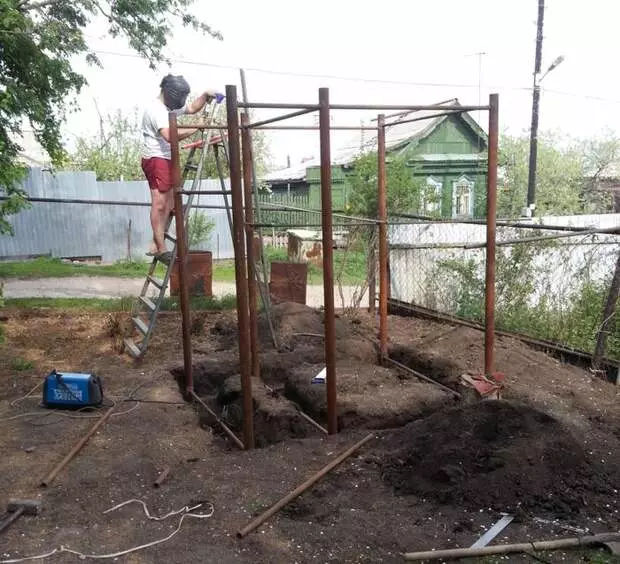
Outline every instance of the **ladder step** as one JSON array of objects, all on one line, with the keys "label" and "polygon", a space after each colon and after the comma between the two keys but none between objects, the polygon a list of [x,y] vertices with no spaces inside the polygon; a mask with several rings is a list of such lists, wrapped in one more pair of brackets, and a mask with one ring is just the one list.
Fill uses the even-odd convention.
[{"label": "ladder step", "polygon": [[196,164],[187,163],[184,168],[185,168],[186,172],[188,170],[197,171],[198,169],[198,165]]},{"label": "ladder step", "polygon": [[146,334],[148,332],[149,328],[147,324],[140,318],[140,317],[136,316],[132,318],[134,323],[134,324],[137,328],[142,334]]},{"label": "ladder step", "polygon": [[175,237],[169,233],[165,233],[164,238],[176,244],[176,237]]},{"label": "ladder step", "polygon": [[142,356],[142,352],[140,348],[136,345],[132,339],[128,338],[127,338],[125,339],[124,340],[124,344],[126,348],[133,357],[137,359],[141,357]]},{"label": "ladder step", "polygon": [[149,309],[153,312],[156,310],[156,306],[154,302],[152,300],[145,296],[140,296],[140,301]]},{"label": "ladder step", "polygon": [[160,279],[150,275],[146,277],[151,283],[159,289],[162,289],[164,286],[164,281]]}]

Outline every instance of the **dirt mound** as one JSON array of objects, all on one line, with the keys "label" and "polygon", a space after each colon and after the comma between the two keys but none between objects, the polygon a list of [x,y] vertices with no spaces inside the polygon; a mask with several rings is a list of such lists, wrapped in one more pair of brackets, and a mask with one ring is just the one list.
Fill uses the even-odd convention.
[{"label": "dirt mound", "polygon": [[[339,362],[337,366],[338,424],[340,429],[360,427],[371,428],[386,428],[399,426],[424,416],[453,402],[453,397],[432,385],[405,377],[398,371],[373,364],[349,360]],[[313,378],[321,371],[325,364],[311,364],[307,363],[298,365],[290,374],[285,386],[285,394],[298,403],[307,412],[320,421],[326,421],[327,415],[326,384],[311,383]]]},{"label": "dirt mound", "polygon": [[[290,302],[284,302],[272,305],[272,322],[280,351],[292,351],[302,347],[324,348],[324,312],[302,304]],[[368,362],[377,362],[377,350],[372,341],[360,334],[353,321],[341,318],[336,318],[336,328],[337,354],[339,358],[352,358]],[[218,321],[212,329],[211,334],[217,337],[222,348],[231,348],[237,344],[237,321],[235,316]],[[273,341],[268,318],[265,312],[261,312],[258,317],[259,349],[266,351],[273,348]]]},{"label": "dirt mound", "polygon": [[528,407],[503,401],[487,401],[471,405],[444,410],[422,420],[409,424],[386,439],[387,455],[383,462],[383,477],[399,493],[435,498],[444,503],[464,506],[470,509],[489,508],[499,511],[513,511],[519,507],[526,510],[550,511],[556,514],[573,514],[583,509],[587,498],[590,512],[599,503],[602,510],[613,496],[612,477],[617,483],[618,477],[606,476],[606,469],[597,467],[569,432],[554,418]]}]

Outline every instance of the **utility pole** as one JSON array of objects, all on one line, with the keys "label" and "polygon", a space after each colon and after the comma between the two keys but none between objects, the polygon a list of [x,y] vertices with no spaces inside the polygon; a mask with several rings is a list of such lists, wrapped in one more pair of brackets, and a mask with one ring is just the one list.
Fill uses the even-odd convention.
[{"label": "utility pole", "polygon": [[545,7],[544,0],[538,0],[538,13],[536,42],[534,75],[533,80],[533,98],[531,122],[530,141],[529,169],[528,180],[527,201],[526,216],[534,216],[535,205],[537,156],[537,141],[539,117],[540,85],[539,77],[541,70],[544,14]]}]

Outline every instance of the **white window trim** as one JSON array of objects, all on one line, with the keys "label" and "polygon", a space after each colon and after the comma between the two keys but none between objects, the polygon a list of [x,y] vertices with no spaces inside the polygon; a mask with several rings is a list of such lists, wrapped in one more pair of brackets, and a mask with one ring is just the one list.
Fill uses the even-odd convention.
[{"label": "white window trim", "polygon": [[422,204],[422,208],[423,212],[430,212],[434,213],[437,212],[441,213],[442,205],[441,206],[442,200],[443,183],[432,176],[428,176],[426,179],[426,186],[430,186],[434,188],[437,198],[437,202],[433,202],[433,206],[437,206],[436,209],[430,210],[428,208],[429,202],[428,204],[423,197]]},{"label": "white window trim", "polygon": [[[475,182],[471,180],[465,175],[461,175],[458,179],[452,182],[452,218],[463,217],[473,217],[474,205],[474,194]],[[457,188],[456,190],[458,184],[465,184],[469,187],[470,193],[468,214],[464,215],[459,215],[455,212],[457,212]]]}]

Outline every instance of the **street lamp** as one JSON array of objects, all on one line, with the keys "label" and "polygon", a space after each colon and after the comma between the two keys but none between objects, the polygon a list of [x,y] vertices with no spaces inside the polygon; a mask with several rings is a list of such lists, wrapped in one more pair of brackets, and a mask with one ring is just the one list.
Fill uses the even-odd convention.
[{"label": "street lamp", "polygon": [[536,180],[537,158],[537,140],[539,117],[540,85],[543,79],[552,71],[564,61],[564,56],[561,55],[555,59],[544,73],[540,76],[540,64],[537,59],[536,69],[534,75],[532,116],[531,127],[528,183],[527,198],[527,206],[525,210],[525,216],[530,217],[534,216],[535,204]]}]

